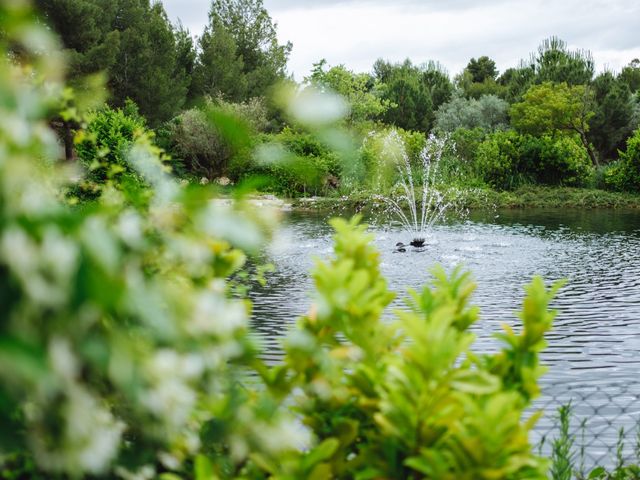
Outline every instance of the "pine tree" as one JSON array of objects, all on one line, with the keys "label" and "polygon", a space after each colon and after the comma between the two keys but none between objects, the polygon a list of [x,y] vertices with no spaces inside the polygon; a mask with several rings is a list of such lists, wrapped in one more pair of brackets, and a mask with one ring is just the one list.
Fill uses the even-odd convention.
[{"label": "pine tree", "polygon": [[190,81],[189,73],[185,67],[188,57],[196,54],[188,52],[189,45],[182,34],[171,25],[161,3],[150,4],[149,0],[114,0],[107,2],[100,0],[35,0],[45,22],[59,34],[70,64],[68,75],[71,85],[78,84],[85,75],[102,71],[106,72],[111,96],[108,102],[115,106],[123,106],[128,98],[137,103],[142,113],[153,126],[170,118],[183,106]]},{"label": "pine tree", "polygon": [[240,100],[264,95],[273,84],[286,77],[286,64],[292,47],[290,43],[283,45],[278,44],[276,32],[277,25],[273,23],[261,0],[212,0],[209,16],[209,23],[200,41],[201,51],[196,69],[197,87],[193,89],[195,94],[221,94],[229,99]]}]

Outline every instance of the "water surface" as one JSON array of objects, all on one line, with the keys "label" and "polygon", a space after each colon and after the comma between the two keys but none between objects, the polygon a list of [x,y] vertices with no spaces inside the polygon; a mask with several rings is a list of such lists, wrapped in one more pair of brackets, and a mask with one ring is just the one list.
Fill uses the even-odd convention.
[{"label": "water surface", "polygon": [[[398,297],[392,307],[402,309],[407,287],[416,289],[429,280],[429,269],[437,262],[449,270],[460,263],[471,272],[478,286],[472,301],[481,307],[481,319],[473,328],[479,339],[474,348],[479,351],[493,351],[498,347],[492,337],[502,323],[518,324],[513,312],[519,309],[524,295],[523,286],[535,275],[542,275],[548,283],[564,277],[568,282],[551,305],[559,312],[542,359],[551,369],[543,381],[544,394],[537,404],[550,414],[539,423],[538,433],[543,434],[554,426],[553,411],[560,404],[572,401],[578,418],[589,418],[588,455],[594,461],[607,461],[615,444],[617,429],[624,427],[631,435],[640,414],[640,213],[633,211],[593,210],[586,211],[538,210],[513,210],[472,214],[468,219],[435,226],[428,237],[426,250],[422,252],[393,253],[397,241],[408,243],[411,238],[393,223],[382,223],[370,228],[381,255],[381,269]],[[311,302],[312,283],[309,274],[314,257],[329,259],[332,253],[331,229],[327,224],[327,215],[320,213],[292,213],[285,219],[279,238],[268,254],[277,269],[269,278],[266,287],[253,290],[254,312],[252,326],[263,344],[266,360],[277,362],[281,355],[280,340],[297,317],[307,310]]]}]

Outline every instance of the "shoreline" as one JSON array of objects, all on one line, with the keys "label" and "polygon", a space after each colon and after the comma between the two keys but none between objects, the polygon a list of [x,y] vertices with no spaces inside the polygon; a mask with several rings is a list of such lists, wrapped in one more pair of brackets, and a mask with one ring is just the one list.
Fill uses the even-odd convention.
[{"label": "shoreline", "polygon": [[[499,191],[475,188],[469,189],[456,189],[445,193],[445,201],[455,201],[457,207],[472,210],[517,209],[553,209],[564,208],[590,210],[597,209],[613,209],[636,210],[640,209],[640,194],[613,192],[603,190],[566,187],[537,187],[523,187],[514,191]],[[281,199],[272,195],[264,195],[269,199],[276,199],[286,206],[285,210],[317,210],[348,209],[358,211],[366,209],[375,209],[384,207],[384,201],[380,195],[364,192],[357,192],[351,196],[331,197],[304,197],[289,199]],[[258,194],[257,198],[263,197]]]}]

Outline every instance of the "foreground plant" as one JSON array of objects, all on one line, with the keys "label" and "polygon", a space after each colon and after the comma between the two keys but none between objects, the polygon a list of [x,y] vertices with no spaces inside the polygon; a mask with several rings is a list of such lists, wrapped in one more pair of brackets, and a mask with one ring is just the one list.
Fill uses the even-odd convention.
[{"label": "foreground plant", "polygon": [[[180,188],[162,167],[158,150],[144,133],[134,138],[125,155],[134,172],[145,181],[122,190],[107,182],[94,203],[71,209],[61,194],[69,173],[53,161],[60,153],[45,118],[61,89],[59,65],[46,32],[38,29],[26,2],[0,0],[0,183],[0,462],[2,475],[129,478],[278,478],[283,479],[366,478],[544,478],[547,462],[533,454],[527,435],[535,419],[524,422],[521,414],[539,392],[537,380],[542,373],[538,357],[554,315],[546,309],[557,285],[548,291],[539,278],[530,285],[521,315],[523,327],[518,335],[506,326],[500,353],[484,356],[471,351],[474,337],[467,329],[477,320],[478,310],[467,305],[474,286],[458,269],[449,277],[436,269],[433,287],[412,293],[408,311],[398,312],[395,323],[384,323],[381,316],[393,297],[380,273],[378,255],[358,221],[336,220],[336,259],[316,266],[317,302],[288,340],[283,365],[269,369],[258,361],[247,331],[248,304],[230,298],[226,278],[242,267],[247,252],[256,251],[268,238],[271,223],[264,210],[223,208],[210,201],[211,192],[200,187]],[[244,380],[252,367],[260,373],[261,379]],[[131,202],[137,188],[145,202]],[[233,122],[225,117],[225,126],[234,131]],[[5,55],[10,41],[12,55]]]},{"label": "foreground plant", "polygon": [[255,454],[252,458],[277,478],[422,478],[443,479],[546,478],[548,461],[535,455],[527,437],[538,416],[525,421],[522,414],[539,392],[537,381],[544,370],[537,356],[545,344],[543,336],[550,327],[555,314],[547,308],[560,283],[547,290],[539,277],[529,284],[520,317],[523,323],[520,334],[505,325],[503,334],[496,335],[504,346],[498,354],[486,355],[471,351],[475,336],[468,329],[478,320],[478,309],[467,304],[474,287],[467,274],[455,269],[449,277],[439,268],[435,269],[433,284],[419,292],[411,291],[408,310],[396,312],[395,322],[383,322],[382,313],[394,297],[380,273],[378,252],[370,245],[371,237],[357,221],[335,220],[335,260],[318,263],[313,273],[317,292],[315,303],[309,314],[302,318],[287,340],[285,364],[263,373],[272,393],[289,399],[304,424],[313,432],[317,446],[300,458],[273,465]]},{"label": "foreground plant", "polygon": [[[230,300],[225,279],[244,265],[245,252],[255,251],[268,239],[271,223],[264,210],[259,217],[244,209],[224,209],[209,201],[212,193],[203,188],[182,188],[161,168],[160,153],[143,134],[122,154],[145,183],[136,186],[149,201],[133,205],[120,189],[106,185],[96,202],[81,209],[69,207],[62,197],[63,185],[70,181],[69,171],[54,162],[61,152],[45,119],[61,90],[60,60],[46,31],[39,29],[26,2],[0,1],[0,159],[0,464],[4,473],[25,464],[48,477],[100,475],[127,478],[151,478],[163,471],[178,471],[205,446],[219,453],[217,462],[231,472],[255,450],[269,456],[299,445],[291,434],[292,417],[261,402],[261,393],[238,388],[241,365],[249,363],[256,352],[247,335],[248,307],[242,300]],[[279,440],[264,442],[266,433]],[[215,417],[218,429],[212,432],[210,426]]]}]

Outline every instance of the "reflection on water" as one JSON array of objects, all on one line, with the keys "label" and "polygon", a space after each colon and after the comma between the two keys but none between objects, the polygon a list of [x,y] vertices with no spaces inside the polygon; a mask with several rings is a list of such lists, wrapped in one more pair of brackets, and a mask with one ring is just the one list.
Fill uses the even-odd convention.
[{"label": "reflection on water", "polygon": [[[523,297],[523,287],[533,275],[540,274],[549,282],[562,278],[569,280],[567,286],[560,291],[553,305],[559,313],[542,359],[551,368],[544,381],[545,395],[539,404],[553,407],[572,397],[577,404],[581,393],[596,389],[607,394],[606,386],[623,385],[631,406],[611,416],[612,432],[601,433],[599,437],[616,436],[615,427],[623,426],[631,432],[640,410],[640,402],[633,402],[640,394],[640,383],[637,375],[640,359],[640,213],[632,211],[608,211],[514,210],[474,214],[467,220],[436,226],[428,240],[428,248],[423,252],[393,253],[397,241],[409,242],[410,238],[395,225],[380,225],[370,228],[381,253],[381,268],[388,280],[390,288],[399,294],[392,307],[402,308],[405,287],[418,288],[429,280],[429,268],[436,262],[450,268],[460,263],[471,271],[478,285],[472,301],[481,307],[481,321],[473,328],[479,337],[475,350],[488,351],[497,347],[490,335],[499,330],[501,323],[517,324],[513,312],[519,308]],[[308,273],[313,265],[313,257],[328,258],[332,252],[331,229],[327,225],[325,215],[295,213],[286,218],[279,240],[268,254],[278,270],[269,277],[266,287],[253,290],[251,294],[254,303],[253,328],[263,345],[265,358],[276,362],[281,354],[279,343],[282,336],[297,317],[306,311],[311,301],[312,284]],[[608,401],[599,399],[594,408],[600,415]],[[605,451],[594,451],[593,455],[605,455]]]}]

